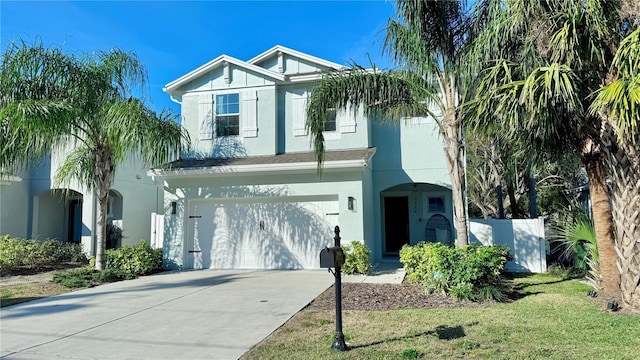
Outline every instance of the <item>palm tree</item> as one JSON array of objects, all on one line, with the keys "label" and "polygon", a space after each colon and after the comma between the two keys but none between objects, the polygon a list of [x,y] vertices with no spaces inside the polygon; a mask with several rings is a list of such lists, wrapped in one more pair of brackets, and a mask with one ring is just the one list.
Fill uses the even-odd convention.
[{"label": "palm tree", "polygon": [[313,141],[318,162],[322,164],[324,149],[324,139],[322,133],[328,109],[346,108],[354,103],[353,109],[363,106],[367,115],[379,120],[397,121],[406,116],[431,116],[437,121],[444,144],[447,164],[451,179],[457,245],[468,245],[467,220],[465,209],[465,178],[463,128],[460,108],[467,85],[466,66],[463,60],[463,49],[469,40],[468,32],[470,19],[467,5],[462,1],[422,1],[400,0],[397,4],[397,13],[399,20],[389,19],[384,48],[394,58],[399,70],[381,71],[375,68],[369,70],[356,65],[351,69],[329,74],[315,87],[310,98],[307,113],[307,126]]},{"label": "palm tree", "polygon": [[[624,303],[633,305],[640,310],[640,250],[637,242],[640,237],[640,77],[638,70],[640,66],[640,27],[621,42],[610,70],[612,81],[599,90],[591,106],[592,111],[606,119],[607,123],[604,140],[607,166],[609,170],[611,199],[618,257],[618,265],[621,275],[620,289]],[[640,20],[640,12],[636,12],[636,17]]]},{"label": "palm tree", "polygon": [[135,54],[116,50],[97,52],[92,56],[79,56],[64,53],[61,49],[44,47],[41,43],[31,46],[23,42],[9,44],[2,58],[0,73],[0,119],[3,135],[1,144],[0,167],[6,171],[17,170],[48,153],[63,146],[72,145],[74,149],[67,154],[55,177],[56,182],[64,186],[75,180],[94,192],[98,200],[96,269],[101,270],[104,266],[107,202],[116,169],[128,156],[138,157],[146,165],[157,165],[180,155],[182,141],[188,140],[170,112],[164,111],[159,115],[144,105],[142,101],[131,96],[133,91],[142,91],[147,80],[146,68],[141,64]]},{"label": "palm tree", "polygon": [[[610,81],[611,75],[609,68],[616,49],[624,33],[620,31],[624,22],[618,13],[620,1],[591,0],[578,2],[570,0],[532,2],[524,0],[498,1],[486,0],[484,4],[486,24],[490,24],[477,37],[475,52],[476,58],[486,66],[476,89],[476,100],[468,102],[467,112],[480,126],[499,123],[505,134],[525,133],[532,142],[538,142],[549,151],[573,151],[580,156],[588,174],[603,288],[610,296],[620,295],[620,274],[618,268],[612,215],[607,186],[606,150],[612,143],[606,140],[607,119],[590,110],[594,92]],[[639,225],[636,217],[635,226]]]}]

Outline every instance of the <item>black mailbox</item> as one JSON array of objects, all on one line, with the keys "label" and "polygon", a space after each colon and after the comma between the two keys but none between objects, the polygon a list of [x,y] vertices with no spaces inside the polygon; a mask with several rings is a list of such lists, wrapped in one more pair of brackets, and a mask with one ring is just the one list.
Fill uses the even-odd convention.
[{"label": "black mailbox", "polygon": [[345,258],[343,250],[338,246],[332,247],[326,247],[320,251],[320,268],[333,268],[340,267],[345,263]]}]

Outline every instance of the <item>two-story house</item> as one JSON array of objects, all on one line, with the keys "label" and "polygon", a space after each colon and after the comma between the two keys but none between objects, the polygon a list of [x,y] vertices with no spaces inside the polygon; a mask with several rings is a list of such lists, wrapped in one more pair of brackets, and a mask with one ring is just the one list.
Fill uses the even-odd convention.
[{"label": "two-story house", "polygon": [[164,89],[173,100],[181,104],[182,123],[192,138],[193,151],[178,160],[150,172],[165,189],[164,246],[166,265],[171,268],[199,269],[208,268],[306,269],[319,267],[319,253],[323,247],[333,244],[334,226],[340,225],[342,242],[362,241],[372,249],[373,261],[378,262],[387,257],[396,257],[403,244],[427,241],[454,242],[450,182],[436,122],[429,118],[414,118],[395,124],[382,124],[366,117],[363,112],[338,110],[325,127],[326,155],[322,173],[318,173],[310,138],[305,128],[307,98],[324,72],[343,69],[341,65],[281,46],[276,46],[247,61],[222,55],[166,85]]}]

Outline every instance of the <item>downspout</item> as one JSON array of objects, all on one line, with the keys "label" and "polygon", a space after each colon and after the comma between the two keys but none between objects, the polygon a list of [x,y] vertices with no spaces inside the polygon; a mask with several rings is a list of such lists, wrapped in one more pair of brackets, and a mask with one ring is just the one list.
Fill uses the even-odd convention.
[{"label": "downspout", "polygon": [[171,102],[172,101],[180,105],[182,105],[182,104],[181,100],[178,100],[178,99],[173,96],[175,95],[170,95]]}]

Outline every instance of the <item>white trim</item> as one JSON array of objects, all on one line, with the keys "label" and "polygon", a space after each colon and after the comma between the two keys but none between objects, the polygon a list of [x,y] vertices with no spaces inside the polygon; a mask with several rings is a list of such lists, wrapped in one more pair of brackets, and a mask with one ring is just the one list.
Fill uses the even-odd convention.
[{"label": "white trim", "polygon": [[[171,170],[151,170],[147,172],[147,176],[156,176],[168,178],[183,177],[201,177],[215,175],[235,175],[241,173],[292,171],[296,172],[303,171],[317,170],[318,166],[318,162],[300,162],[273,164],[262,164],[230,166],[197,167],[185,169]],[[338,170],[364,168],[368,166],[368,161],[361,159],[351,160],[328,161],[323,164],[323,170]]]},{"label": "white trim", "polygon": [[341,132],[339,131],[323,131],[323,138],[326,140],[337,140],[341,139]]},{"label": "white trim", "polygon": [[247,91],[259,91],[267,89],[271,89],[275,87],[272,83],[267,85],[263,85],[247,87],[242,86],[217,89],[196,90],[185,93],[181,98],[187,98],[201,95],[202,94],[218,94],[237,93]]},{"label": "white trim", "polygon": [[276,80],[285,81],[284,75],[259,67],[229,56],[227,55],[220,55],[220,56],[209,62],[173,81],[165,85],[163,91],[172,95],[178,88],[186,83],[191,81],[219,66],[222,65],[226,62],[248,70],[256,72]]},{"label": "white trim", "polygon": [[306,90],[301,94],[293,94],[292,99],[292,114],[291,112],[292,119],[291,119],[293,127],[293,136],[307,136],[308,132],[306,127],[307,113],[307,107],[309,98],[309,94]]},{"label": "white trim", "polygon": [[297,83],[308,82],[322,79],[323,75],[322,71],[317,73],[307,74],[294,74],[286,75],[287,79],[289,83]]},{"label": "white trim", "polygon": [[346,69],[346,67],[342,65],[326,60],[307,54],[279,45],[273,47],[251,59],[247,62],[254,65],[258,62],[266,59],[279,52],[287,54],[322,66],[332,68],[336,70]]},{"label": "white trim", "polygon": [[351,104],[348,104],[346,108],[339,109],[336,113],[337,125],[337,129],[342,133],[355,133],[357,124],[356,118],[360,113],[360,111],[353,111]]},{"label": "white trim", "polygon": [[242,126],[241,130],[243,137],[258,137],[258,100],[257,91],[245,91],[241,93],[240,105],[241,107],[240,112],[241,126]]}]

